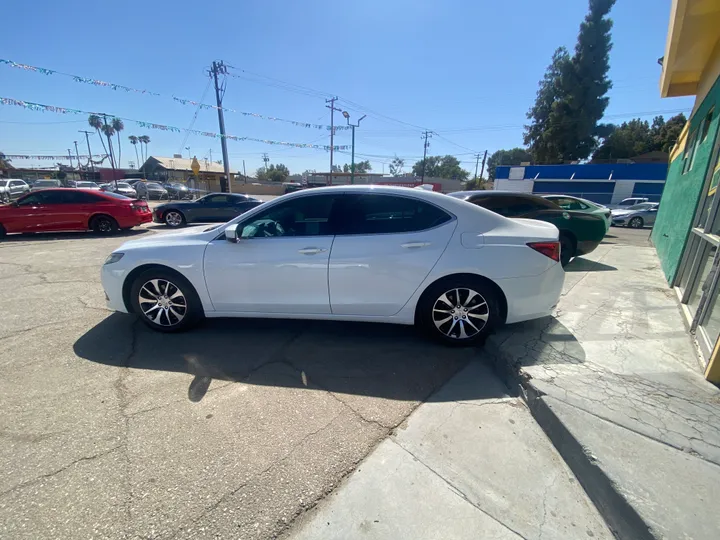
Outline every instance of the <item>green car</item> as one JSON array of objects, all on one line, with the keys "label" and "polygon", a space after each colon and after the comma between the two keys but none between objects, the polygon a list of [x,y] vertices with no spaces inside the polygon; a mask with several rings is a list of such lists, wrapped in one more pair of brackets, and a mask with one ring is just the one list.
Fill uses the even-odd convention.
[{"label": "green car", "polygon": [[553,202],[565,210],[570,210],[602,216],[606,223],[606,232],[610,228],[612,220],[611,210],[604,206],[582,198],[565,195],[556,195],[544,195],[544,198]]},{"label": "green car", "polygon": [[554,224],[559,230],[559,239],[561,246],[561,262],[563,266],[567,265],[573,257],[590,253],[597,247],[604,237],[606,232],[606,223],[603,216],[580,211],[564,210],[554,203],[540,196],[525,193],[488,190],[486,191],[470,191],[456,192],[448,195],[480,206],[509,218],[524,218],[541,220]]}]

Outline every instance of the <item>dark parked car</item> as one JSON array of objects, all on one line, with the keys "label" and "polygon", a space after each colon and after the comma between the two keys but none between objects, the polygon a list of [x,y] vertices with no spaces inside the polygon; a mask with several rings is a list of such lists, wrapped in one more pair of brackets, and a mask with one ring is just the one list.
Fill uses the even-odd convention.
[{"label": "dark parked car", "polygon": [[158,183],[152,182],[137,182],[133,186],[137,193],[138,198],[149,200],[160,200],[169,198],[167,190],[163,186]]},{"label": "dark parked car", "polygon": [[254,207],[259,205],[263,202],[244,194],[224,193],[211,193],[195,201],[179,202],[173,202],[161,205],[154,209],[154,221],[158,223],[164,223],[168,226],[174,228],[180,227],[193,222],[226,222]]},{"label": "dark parked car", "polygon": [[179,183],[164,183],[163,186],[166,190],[168,194],[168,199],[174,199],[178,200],[187,199],[191,198],[191,192],[185,184]]},{"label": "dark parked car", "polygon": [[503,216],[511,218],[524,218],[541,220],[554,224],[560,231],[559,238],[561,245],[561,261],[563,266],[567,265],[573,257],[590,253],[597,247],[604,237],[606,232],[606,223],[602,216],[598,216],[578,211],[564,210],[554,203],[540,196],[522,193],[498,191],[467,191],[451,193],[450,196],[462,199],[495,212]]}]

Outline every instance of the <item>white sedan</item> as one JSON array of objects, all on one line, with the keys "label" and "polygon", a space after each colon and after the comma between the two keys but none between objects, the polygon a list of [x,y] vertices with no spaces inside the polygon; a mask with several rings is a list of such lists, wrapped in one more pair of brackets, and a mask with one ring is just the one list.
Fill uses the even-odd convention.
[{"label": "white sedan", "polygon": [[541,221],[506,218],[475,205],[434,192],[387,186],[339,186],[294,192],[257,207],[225,224],[129,241],[108,257],[102,269],[102,282],[110,309],[137,314],[152,329],[168,332],[185,330],[205,317],[256,317],[366,321],[415,325],[448,344],[469,344],[480,340],[493,326],[547,316],[557,303],[564,281],[557,227]]}]

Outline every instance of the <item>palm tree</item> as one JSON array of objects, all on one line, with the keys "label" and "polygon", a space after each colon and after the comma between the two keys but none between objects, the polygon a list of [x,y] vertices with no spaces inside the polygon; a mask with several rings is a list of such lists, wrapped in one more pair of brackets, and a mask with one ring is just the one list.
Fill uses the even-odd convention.
[{"label": "palm tree", "polygon": [[146,135],[143,135],[138,138],[140,142],[144,144],[145,146],[145,150],[144,163],[148,158],[148,151],[147,146],[151,141],[150,137]]},{"label": "palm tree", "polygon": [[119,168],[122,168],[121,161],[121,145],[120,132],[124,130],[124,124],[121,119],[117,118],[113,118],[111,125],[115,132],[117,136],[118,148],[118,159],[117,163]]},{"label": "palm tree", "polygon": [[140,169],[142,164],[141,165],[140,159],[138,156],[137,143],[138,145],[139,140],[137,136],[132,135],[128,137],[128,138],[131,144],[134,146],[138,165],[138,169]]},{"label": "palm tree", "polygon": [[108,142],[108,146],[110,155],[111,164],[113,171],[113,178],[115,182],[115,186],[117,189],[116,166],[116,162],[114,157],[114,153],[112,145],[112,138],[115,134],[114,128],[109,124],[103,124],[101,128],[102,132],[106,137]]},{"label": "palm tree", "polygon": [[101,132],[103,125],[102,119],[97,114],[91,114],[88,119],[88,122],[91,127],[95,129],[101,141],[104,150],[106,155],[108,155],[108,151],[104,142]]}]

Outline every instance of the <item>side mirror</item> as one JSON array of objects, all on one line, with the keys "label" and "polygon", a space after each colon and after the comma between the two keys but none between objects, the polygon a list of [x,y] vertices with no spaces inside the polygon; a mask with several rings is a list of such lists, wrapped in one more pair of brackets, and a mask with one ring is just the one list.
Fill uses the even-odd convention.
[{"label": "side mirror", "polygon": [[237,243],[238,239],[237,234],[237,230],[238,224],[231,224],[226,228],[224,232],[226,240],[233,243]]}]

